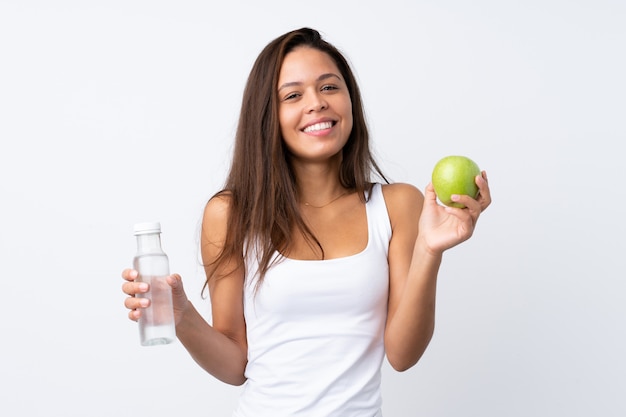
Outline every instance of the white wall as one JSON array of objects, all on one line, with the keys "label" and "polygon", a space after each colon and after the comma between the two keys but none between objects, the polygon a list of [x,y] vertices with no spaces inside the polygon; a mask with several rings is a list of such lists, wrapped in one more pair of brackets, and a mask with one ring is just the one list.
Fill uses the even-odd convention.
[{"label": "white wall", "polygon": [[193,302],[208,319],[208,303],[199,296],[203,280],[196,247],[201,210],[206,199],[219,188],[225,174],[244,83],[254,58],[266,43],[283,32],[303,26],[315,27],[347,54],[359,77],[379,161],[393,180],[426,186],[433,164],[445,154],[467,154],[489,172],[494,200],[471,241],[447,253],[440,275],[437,330],[433,341],[418,366],[400,375],[384,367],[385,416],[625,416],[626,288],[623,260],[625,246],[623,142],[626,137],[626,24],[626,3],[617,0],[439,1],[229,1],[219,5],[206,1],[56,1],[0,0],[0,263],[3,273],[0,295],[2,350],[0,357],[0,414],[8,416],[228,416],[240,389],[221,384],[198,368],[179,344],[154,348],[139,347],[136,325],[125,318],[120,272],[134,256],[133,222],[159,219],[173,270],[181,273]]}]

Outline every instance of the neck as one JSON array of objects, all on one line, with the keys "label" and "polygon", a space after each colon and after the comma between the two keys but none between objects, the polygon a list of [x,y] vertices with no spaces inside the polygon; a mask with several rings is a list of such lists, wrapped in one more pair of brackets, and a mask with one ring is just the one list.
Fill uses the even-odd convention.
[{"label": "neck", "polygon": [[294,170],[296,175],[299,199],[302,204],[307,203],[311,206],[322,206],[344,194],[348,191],[341,185],[339,178],[339,168],[340,160],[336,163],[312,164],[299,164],[294,166]]}]

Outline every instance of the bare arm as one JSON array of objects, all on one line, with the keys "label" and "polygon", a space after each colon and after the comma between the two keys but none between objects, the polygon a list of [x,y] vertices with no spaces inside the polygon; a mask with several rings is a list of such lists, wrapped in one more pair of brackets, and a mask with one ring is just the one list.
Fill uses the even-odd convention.
[{"label": "bare arm", "polygon": [[392,236],[389,249],[390,287],[387,325],[385,331],[385,346],[388,359],[393,368],[400,371],[408,369],[417,362],[430,342],[434,329],[436,282],[441,255],[428,255],[415,243],[418,235],[418,222],[424,199],[422,194],[414,187],[404,184],[396,184],[385,187],[385,197],[392,225]]},{"label": "bare arm", "polygon": [[239,385],[245,382],[244,372],[247,361],[247,344],[245,322],[243,310],[243,289],[244,273],[240,259],[231,259],[220,272],[214,270],[213,262],[221,252],[226,237],[229,206],[229,197],[217,197],[210,200],[205,209],[202,226],[201,251],[207,277],[212,277],[214,272],[225,275],[219,278],[210,278],[209,289],[212,308],[212,326],[202,319],[195,309],[187,308],[184,317],[177,326],[177,336],[197,363],[218,379],[231,384]]},{"label": "bare arm", "polygon": [[[190,302],[177,326],[177,336],[193,358],[202,368],[217,378],[229,384],[239,385],[245,382],[244,372],[247,361],[247,344],[245,322],[243,310],[243,291],[244,273],[240,259],[232,259],[225,267],[226,276],[217,279],[213,278],[209,281],[209,289],[212,308],[212,325],[208,324],[193,307]],[[201,251],[208,278],[215,272],[211,264],[221,252],[227,231],[227,222],[229,205],[228,197],[215,197],[207,204],[204,215],[202,228]]]},{"label": "bare arm", "polygon": [[466,240],[472,235],[474,227],[479,215],[491,202],[490,194],[485,174],[476,180],[481,194],[477,200],[461,195],[458,200],[466,205],[467,209],[452,209],[438,205],[434,191],[429,183],[424,195],[414,187],[406,184],[393,184],[385,187],[385,197],[391,220],[393,233],[389,249],[390,289],[387,324],[385,331],[385,344],[388,360],[395,369],[401,371],[408,369],[416,364],[426,349],[433,335],[435,323],[435,309],[437,277],[444,251]]}]

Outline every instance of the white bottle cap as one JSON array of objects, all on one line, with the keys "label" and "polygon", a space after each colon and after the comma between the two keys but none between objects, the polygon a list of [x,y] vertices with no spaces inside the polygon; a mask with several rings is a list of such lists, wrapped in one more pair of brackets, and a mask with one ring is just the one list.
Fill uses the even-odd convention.
[{"label": "white bottle cap", "polygon": [[144,222],[142,223],[138,223],[134,225],[134,235],[150,234],[157,233],[161,233],[161,226],[159,222]]}]

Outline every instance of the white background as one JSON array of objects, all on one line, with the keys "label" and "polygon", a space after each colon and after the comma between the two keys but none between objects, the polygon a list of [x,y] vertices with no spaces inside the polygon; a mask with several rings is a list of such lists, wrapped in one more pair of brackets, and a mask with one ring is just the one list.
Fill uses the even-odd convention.
[{"label": "white background", "polygon": [[622,149],[626,138],[626,3],[621,0],[557,1],[293,1],[54,1],[0,0],[0,264],[3,272],[0,290],[0,414],[4,416],[229,416],[240,388],[224,385],[199,369],[180,344],[149,348],[139,347],[137,330],[123,306],[121,270],[129,266],[136,247],[131,227],[136,221],[162,221],[164,246],[173,270],[181,273],[192,302],[209,319],[209,306],[200,293],[204,278],[197,251],[198,226],[204,203],[221,185],[226,172],[244,84],[254,58],[272,38],[305,25],[317,28],[349,57],[362,88],[376,155],[391,180],[425,186],[436,161],[447,154],[467,154],[489,173],[494,203],[482,217],[473,239],[447,253],[440,274],[436,334],[420,364],[400,375],[384,365],[384,416],[626,416],[626,315],[624,189],[626,178]]}]

